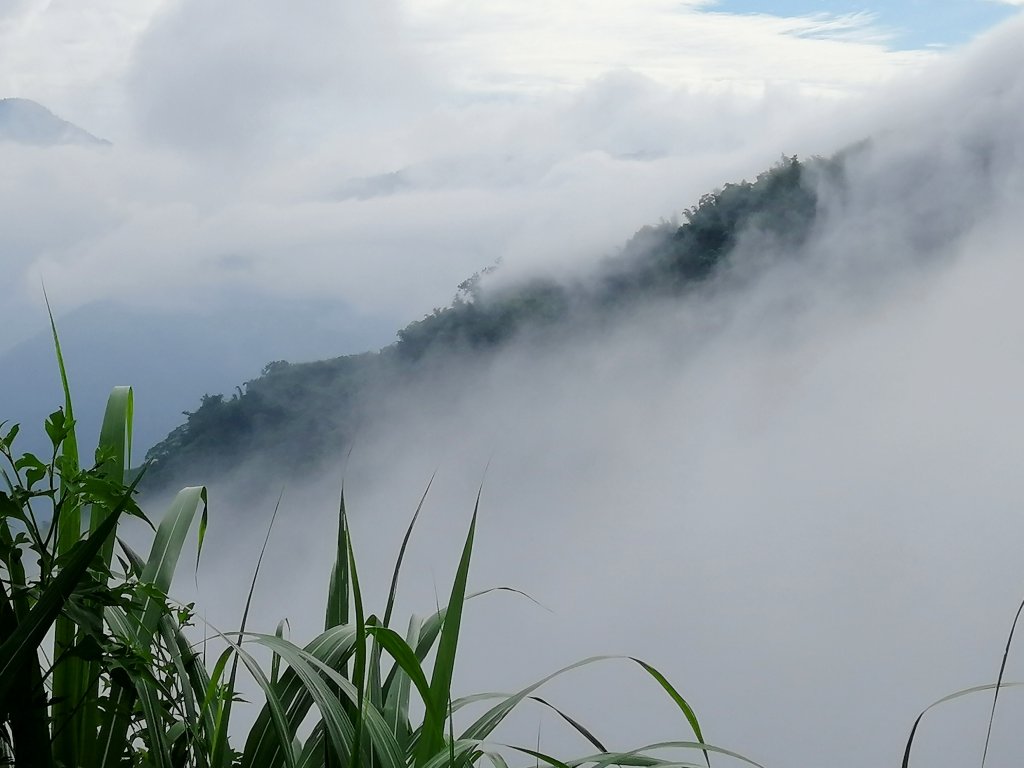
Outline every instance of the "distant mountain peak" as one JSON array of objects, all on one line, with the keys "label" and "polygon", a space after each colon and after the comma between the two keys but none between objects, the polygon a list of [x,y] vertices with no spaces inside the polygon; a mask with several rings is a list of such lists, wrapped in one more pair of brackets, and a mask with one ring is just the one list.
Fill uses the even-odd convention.
[{"label": "distant mountain peak", "polygon": [[110,143],[59,117],[42,105],[32,100],[21,98],[2,98],[0,102],[0,142],[11,142],[39,146],[47,146],[67,144],[106,146]]}]

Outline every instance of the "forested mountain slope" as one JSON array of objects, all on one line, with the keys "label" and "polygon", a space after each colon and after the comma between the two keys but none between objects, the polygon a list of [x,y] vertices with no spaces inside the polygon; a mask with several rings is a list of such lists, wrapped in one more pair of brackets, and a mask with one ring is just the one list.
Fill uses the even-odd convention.
[{"label": "forested mountain slope", "polygon": [[842,159],[801,161],[788,158],[751,181],[732,184],[705,196],[684,212],[685,222],[644,227],[618,253],[599,262],[593,270],[570,281],[539,278],[495,289],[477,274],[462,284],[453,302],[398,331],[396,342],[378,351],[295,365],[280,361],[269,363],[260,376],[243,384],[232,395],[204,395],[197,410],[186,413],[186,421],[150,450],[145,458],[152,463],[145,482],[153,488],[169,482],[188,482],[233,469],[251,456],[291,469],[310,465],[326,453],[344,450],[358,432],[372,394],[418,378],[451,354],[483,356],[514,338],[534,334],[552,335],[570,327],[613,322],[618,312],[658,298],[681,299],[729,263],[744,237],[760,246],[741,250],[745,259],[761,250],[793,253],[813,230],[821,185],[840,183]]}]

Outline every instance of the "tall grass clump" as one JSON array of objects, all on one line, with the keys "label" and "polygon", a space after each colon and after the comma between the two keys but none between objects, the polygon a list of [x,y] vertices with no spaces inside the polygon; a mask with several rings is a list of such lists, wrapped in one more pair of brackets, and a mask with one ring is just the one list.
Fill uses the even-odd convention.
[{"label": "tall grass clump", "polygon": [[[541,684],[564,672],[613,657],[589,657],[511,694],[454,695],[452,682],[468,585],[479,506],[478,495],[447,604],[421,617],[412,616],[403,635],[393,629],[393,611],[404,552],[419,513],[418,507],[402,543],[383,612],[371,614],[363,603],[343,495],[339,508],[336,558],[330,577],[323,631],[303,646],[284,638],[281,630],[264,634],[247,628],[248,600],[239,629],[216,633],[223,651],[207,658],[193,620],[193,605],[180,605],[169,596],[175,571],[192,529],[198,562],[208,521],[208,498],[204,487],[183,488],[162,516],[150,522],[137,503],[135,489],[145,470],[130,479],[133,400],[131,388],[116,387],[109,397],[95,454],[89,462],[80,456],[72,401],[60,349],[53,333],[66,402],[45,421],[49,456],[17,452],[18,425],[0,424],[0,464],[5,486],[0,491],[0,763],[37,768],[108,768],[112,766],[286,768],[461,768],[485,761],[495,768],[507,768],[510,759],[565,768],[619,764],[657,768],[709,764],[712,753],[735,754],[705,743],[693,708],[658,670],[640,659],[625,657],[653,679],[679,712],[683,737],[627,752],[613,752],[568,713],[555,711],[593,747],[589,755],[560,759],[533,748],[495,745],[492,736],[511,711],[528,701],[555,708],[535,695]],[[248,729],[232,722],[242,673],[250,676],[262,694],[260,711]],[[128,515],[148,521],[153,533],[148,555],[138,553],[117,536]],[[456,729],[453,713],[484,702],[490,706],[467,727]]]}]

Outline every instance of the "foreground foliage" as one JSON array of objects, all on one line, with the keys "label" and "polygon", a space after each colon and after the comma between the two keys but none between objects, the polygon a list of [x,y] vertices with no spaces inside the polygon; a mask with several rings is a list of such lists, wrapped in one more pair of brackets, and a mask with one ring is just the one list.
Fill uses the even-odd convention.
[{"label": "foreground foliage", "polygon": [[[146,518],[133,497],[138,478],[126,485],[134,399],[129,388],[116,388],[109,398],[94,463],[81,465],[70,394],[44,425],[53,449],[46,460],[15,450],[19,427],[0,426],[0,455],[6,488],[0,492],[0,761],[22,767],[156,766],[160,768],[366,766],[366,768],[457,768],[488,760],[495,768],[507,768],[507,755],[528,755],[530,762],[565,767],[614,765],[669,766],[710,765],[710,753],[727,751],[705,744],[694,710],[659,671],[640,659],[627,659],[657,683],[680,713],[680,724],[690,736],[626,753],[611,752],[568,713],[558,713],[593,746],[593,753],[570,761],[523,747],[500,748],[488,741],[510,712],[527,700],[555,708],[533,694],[552,676],[611,657],[586,658],[513,694],[486,693],[456,699],[451,688],[478,514],[475,508],[447,605],[422,618],[413,616],[402,636],[391,625],[402,559],[417,517],[418,508],[402,546],[383,613],[368,614],[363,605],[343,497],[338,513],[337,556],[331,575],[323,632],[302,647],[284,638],[281,625],[274,634],[247,631],[248,601],[240,629],[229,634],[191,629],[193,606],[177,604],[168,594],[191,528],[196,527],[197,559],[207,526],[207,491],[201,486],[181,490],[154,530],[148,557],[138,553],[116,535],[124,516]],[[263,692],[263,707],[247,734],[232,726],[239,676],[244,670]],[[490,707],[467,727],[456,733],[453,714],[465,707],[490,702]],[[223,649],[217,657],[205,658],[193,636],[213,632]],[[261,647],[272,660],[264,667],[253,653]],[[674,751],[676,756],[655,758],[650,751]]]},{"label": "foreground foliage", "polygon": [[[512,755],[554,768],[603,768],[614,765],[654,768],[710,768],[713,753],[758,766],[743,756],[706,743],[693,708],[655,667],[635,657],[594,657],[572,664],[512,694],[481,693],[455,698],[452,685],[464,606],[480,593],[467,592],[479,505],[479,494],[447,604],[424,617],[411,617],[403,636],[391,627],[403,556],[423,504],[422,498],[403,539],[383,612],[369,615],[363,603],[343,495],[339,506],[336,557],[330,577],[323,632],[301,647],[283,636],[283,621],[272,635],[246,629],[255,575],[238,630],[193,629],[193,605],[179,605],[168,594],[191,528],[196,527],[197,569],[208,521],[206,488],[198,486],[181,489],[155,528],[147,558],[116,536],[126,515],[148,520],[134,499],[137,477],[128,484],[134,399],[130,387],[114,388],[108,402],[93,463],[82,468],[72,406],[58,343],[57,352],[66,400],[44,425],[52,447],[48,458],[15,452],[19,426],[0,423],[0,470],[6,485],[0,492],[0,764],[46,768],[105,768],[109,766],[169,768],[465,768],[486,762],[495,768],[508,768]],[[535,694],[548,680],[579,667],[616,658],[633,664],[654,680],[679,712],[684,737],[624,752],[611,751],[580,722]],[[529,701],[552,709],[593,747],[591,754],[562,759],[525,746],[500,746],[492,738],[510,712]],[[1010,648],[1024,602],[1014,620],[996,683],[955,692],[923,710],[912,726],[902,763],[907,768],[922,718],[934,707],[979,692],[993,692],[985,754],[1000,689],[1020,685],[1002,681]],[[247,733],[232,722],[243,671],[262,691],[262,708]],[[467,727],[456,730],[454,713],[481,704],[491,705]],[[204,651],[210,631],[221,652],[209,658]],[[260,649],[269,654],[269,665],[256,658]]]}]

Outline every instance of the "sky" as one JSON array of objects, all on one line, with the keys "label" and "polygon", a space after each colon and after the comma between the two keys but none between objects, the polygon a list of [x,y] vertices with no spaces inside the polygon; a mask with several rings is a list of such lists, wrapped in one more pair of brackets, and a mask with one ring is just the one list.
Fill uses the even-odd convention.
[{"label": "sky", "polygon": [[[5,145],[5,253],[12,275],[2,292],[8,348],[39,325],[39,280],[44,279],[60,311],[118,296],[142,304],[203,303],[248,283],[256,293],[337,299],[359,311],[381,314],[391,330],[447,301],[460,280],[498,259],[532,269],[538,260],[562,262],[613,247],[644,223],[677,213],[710,187],[756,172],[782,153],[831,152],[867,129],[856,125],[822,130],[839,104],[865,99],[881,84],[907,75],[1017,10],[992,0],[886,3],[870,7],[809,2],[776,4],[656,0],[627,3],[573,0],[552,4],[439,0],[293,4],[106,0],[85,6],[65,0],[17,0],[0,10],[0,93],[34,100],[116,146],[107,154],[68,148],[33,153]],[[548,239],[550,221],[570,222],[586,230],[572,254],[564,238]],[[613,194],[585,202],[596,186],[630,187],[629,202]],[[399,266],[413,248],[422,251],[422,264],[416,271]]]},{"label": "sky", "polygon": [[838,2],[827,0],[724,0],[714,6],[715,10],[726,13],[749,13],[785,16],[864,14],[872,17],[872,22],[891,48],[911,50],[934,47],[945,48],[962,44],[1011,15],[1021,3],[1015,0],[1006,1],[950,0],[939,2],[935,0],[899,0],[895,2],[861,2],[857,0]]},{"label": "sky", "polygon": [[[4,182],[0,187],[0,246],[9,278],[0,285],[0,354],[22,362],[47,331],[41,284],[45,284],[56,314],[88,337],[108,339],[102,350],[71,344],[68,352],[139,381],[143,410],[154,415],[138,436],[148,446],[174,427],[204,392],[229,391],[274,359],[313,359],[387,345],[397,329],[448,302],[463,279],[500,261],[502,278],[574,269],[618,248],[640,226],[675,215],[722,182],[754,176],[784,154],[827,154],[871,132],[871,94],[962,45],[968,9],[976,27],[1016,11],[1009,5],[943,3],[928,23],[947,17],[945,49],[901,44],[891,29],[918,16],[842,6],[760,8],[662,0],[622,3],[576,0],[550,4],[430,0],[344,3],[202,2],[19,0],[0,9],[0,95],[32,99],[114,145],[108,149],[72,146],[37,148],[0,143]],[[137,312],[166,318],[159,345],[133,345],[109,322],[111,302],[123,308],[125,325],[149,327]],[[186,364],[190,347],[207,349],[225,326],[241,329],[224,368]],[[8,396],[36,421],[58,392],[33,386]],[[270,304],[292,308],[258,320],[237,322]],[[345,317],[346,333],[332,333],[317,316]],[[83,398],[102,399],[100,378],[87,377]],[[159,382],[179,382],[174,394]]]},{"label": "sky", "polygon": [[[687,306],[652,306],[604,339],[582,338],[570,349],[514,348],[486,365],[459,364],[415,392],[381,393],[381,419],[350,459],[348,482],[353,516],[369,592],[385,576],[404,522],[433,470],[439,473],[401,604],[423,610],[445,586],[489,457],[474,585],[522,586],[549,608],[484,604],[472,616],[459,684],[463,690],[514,687],[587,653],[635,652],[665,670],[694,703],[709,738],[771,766],[895,764],[916,712],[948,691],[991,680],[1020,591],[1021,416],[1019,212],[1023,197],[1021,23],[1012,4],[963,1],[877,4],[664,2],[463,3],[450,0],[329,4],[231,0],[81,3],[20,1],[0,10],[0,95],[30,97],[114,145],[109,148],[0,146],[1,355],[45,329],[41,279],[59,315],[84,330],[73,346],[83,367],[105,332],[71,314],[102,306],[108,337],[164,322],[167,332],[123,354],[138,368],[160,370],[163,404],[142,387],[138,407],[163,408],[166,429],[210,387],[224,386],[215,346],[197,367],[189,348],[211,323],[232,336],[216,343],[251,357],[232,361],[230,374],[271,359],[355,352],[450,299],[461,279],[502,259],[496,279],[580,271],[644,224],[670,219],[721,183],[754,176],[785,154],[828,154],[871,136],[872,148],[851,165],[849,194],[824,201],[824,225],[798,261],[781,262],[739,294],[723,290]],[[286,605],[297,636],[314,630],[321,608],[296,598],[294,584],[324,584],[337,476],[287,489],[285,515],[258,597],[258,622],[270,629]],[[622,747],[686,731],[638,679],[611,669],[551,693]],[[214,481],[214,513],[200,589],[228,623],[262,531],[233,524],[232,488]],[[921,765],[959,765],[978,756],[986,701],[941,711],[923,729]],[[1007,695],[992,765],[1020,762],[1020,705]],[[311,325],[301,306],[373,327],[346,339]],[[0,400],[13,403],[50,373],[0,378]],[[537,716],[516,726],[534,738]]]}]

